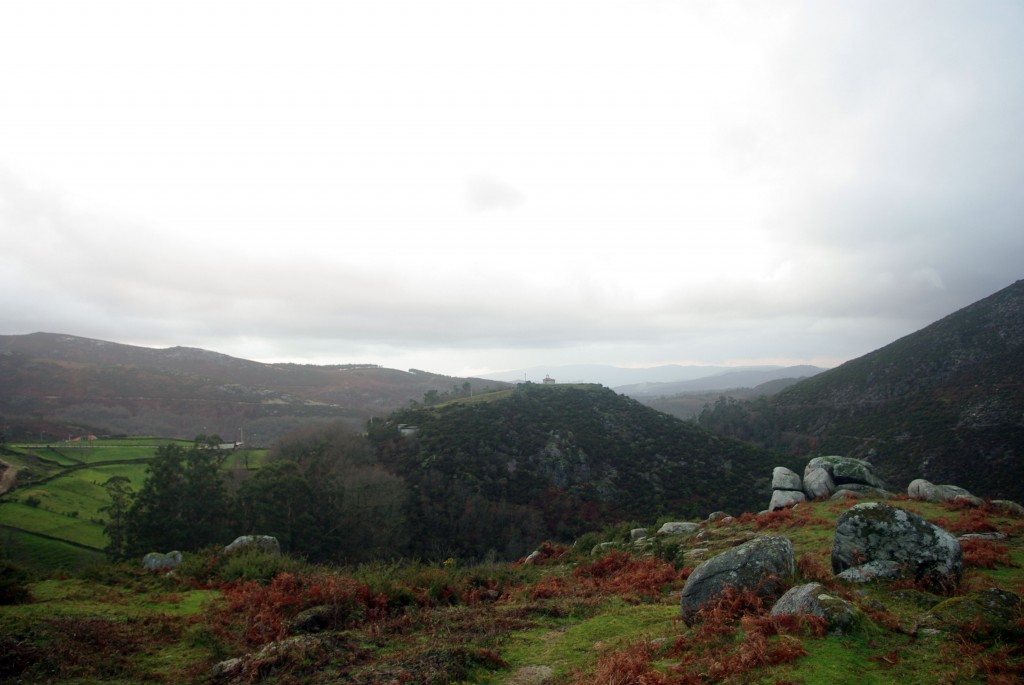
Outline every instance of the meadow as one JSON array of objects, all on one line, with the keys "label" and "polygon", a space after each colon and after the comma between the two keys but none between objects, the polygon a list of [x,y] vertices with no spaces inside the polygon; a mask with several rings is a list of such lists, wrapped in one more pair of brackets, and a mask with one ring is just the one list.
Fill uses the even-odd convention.
[{"label": "meadow", "polygon": [[[298,559],[255,552],[229,555],[215,548],[188,555],[174,574],[141,571],[136,564],[100,565],[84,571],[22,578],[27,599],[0,611],[0,676],[24,682],[105,682],[356,683],[480,683],[490,685],[573,685],[738,683],[832,685],[847,683],[965,683],[1010,684],[1024,679],[1024,621],[1021,616],[997,632],[972,619],[927,630],[929,611],[943,599],[905,580],[851,586],[832,577],[828,556],[836,519],[853,501],[811,502],[797,509],[703,524],[699,539],[660,537],[639,546],[628,541],[630,524],[587,534],[571,545],[540,543],[535,563],[464,564],[455,558],[432,564],[407,560],[348,566],[310,565]],[[769,605],[751,593],[735,593],[708,607],[691,628],[678,619],[679,592],[697,563],[758,534],[786,534],[796,549],[799,582],[820,581],[830,593],[853,602],[868,619],[850,634],[827,634],[821,621],[769,617]],[[955,532],[999,532],[1007,538],[964,543],[965,574],[958,597],[992,586],[1024,594],[1024,520],[999,515],[990,508],[968,509],[902,500],[893,502]],[[607,540],[616,545],[595,555],[590,547]]]}]

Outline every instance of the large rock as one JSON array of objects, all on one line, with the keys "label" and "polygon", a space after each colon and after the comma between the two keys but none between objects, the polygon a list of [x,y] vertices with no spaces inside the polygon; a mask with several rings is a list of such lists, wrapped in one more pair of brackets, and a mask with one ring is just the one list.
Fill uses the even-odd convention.
[{"label": "large rock", "polygon": [[812,582],[807,584],[796,586],[787,591],[775,604],[770,612],[770,616],[791,615],[809,615],[825,619],[829,633],[839,635],[847,634],[871,626],[870,621],[863,612],[850,602],[828,594],[821,583]]},{"label": "large rock", "polygon": [[802,491],[802,484],[800,476],[788,468],[782,466],[773,468],[772,487],[773,490],[785,490]]},{"label": "large rock", "polygon": [[874,474],[870,463],[860,459],[833,455],[813,458],[807,465],[804,472],[804,489],[809,498],[813,499],[819,497],[833,494],[838,488],[848,484],[862,484],[885,490],[886,486],[883,480]]},{"label": "large rock", "polygon": [[229,553],[252,550],[260,550],[271,554],[280,555],[280,545],[276,537],[265,535],[245,535],[238,537],[231,543],[224,548],[224,552]]},{"label": "large rock", "polygon": [[774,511],[794,506],[806,500],[804,493],[800,491],[786,490],[774,490],[769,505],[769,511]]},{"label": "large rock", "polygon": [[693,522],[666,522],[657,530],[657,535],[668,536],[691,535],[695,534],[700,528],[700,524]]},{"label": "large rock", "polygon": [[927,626],[979,633],[984,637],[1002,637],[1008,639],[1017,639],[1024,633],[1024,629],[1018,622],[1024,605],[1020,597],[1009,591],[996,588],[990,588],[967,595],[952,598],[935,605],[922,622]]},{"label": "large rock", "polygon": [[823,468],[816,468],[812,470],[805,470],[805,475],[803,481],[804,492],[810,500],[829,496],[837,490],[829,472]]},{"label": "large rock", "polygon": [[758,595],[766,597],[781,594],[785,581],[795,575],[795,562],[792,542],[784,536],[765,536],[754,539],[711,558],[697,566],[685,583],[681,598],[681,617],[689,625],[695,614],[705,605],[721,596],[727,587],[732,587],[741,590],[754,590]]},{"label": "large rock", "polygon": [[911,499],[920,500],[936,503],[958,500],[962,500],[975,506],[980,506],[984,502],[965,489],[954,485],[936,485],[924,479],[916,479],[908,485],[908,494]]},{"label": "large rock", "polygon": [[949,592],[958,585],[963,571],[961,546],[953,535],[913,513],[878,502],[868,502],[853,506],[841,515],[836,524],[832,553],[832,567],[836,574],[871,562],[890,561],[900,565],[906,575],[934,590]]},{"label": "large rock", "polygon": [[992,500],[990,503],[993,509],[1001,515],[1013,517],[1024,517],[1024,507],[1014,501],[1006,500]]},{"label": "large rock", "polygon": [[176,568],[182,563],[183,557],[181,551],[172,551],[165,554],[156,552],[150,552],[143,557],[143,567],[148,570],[171,570]]}]

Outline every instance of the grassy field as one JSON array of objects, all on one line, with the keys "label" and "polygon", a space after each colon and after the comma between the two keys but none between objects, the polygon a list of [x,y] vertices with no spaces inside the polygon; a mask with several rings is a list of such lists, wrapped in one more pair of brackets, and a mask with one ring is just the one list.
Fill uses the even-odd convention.
[{"label": "grassy field", "polygon": [[[833,578],[827,563],[835,520],[852,502],[810,502],[795,512],[740,517],[730,522],[703,524],[699,540],[663,540],[648,550],[618,540],[620,548],[594,557],[585,546],[544,545],[537,564],[379,563],[356,567],[314,567],[294,559],[254,554],[233,557],[211,552],[189,555],[173,577],[126,566],[95,565],[90,571],[26,582],[32,600],[0,611],[0,674],[25,682],[206,682],[217,661],[238,657],[224,682],[475,683],[486,685],[695,685],[715,683],[778,685],[909,684],[956,683],[1007,685],[1024,679],[1024,618],[1005,633],[987,633],[972,622],[924,632],[930,606],[944,599],[903,580],[851,586]],[[769,618],[770,602],[742,601],[717,605],[690,627],[679,621],[678,596],[693,565],[758,534],[786,535],[794,543],[799,571],[792,583],[821,581],[830,593],[852,601],[868,620],[849,634],[825,634],[813,623]],[[956,532],[985,526],[1008,536],[965,552],[965,574],[958,596],[991,587],[1024,593],[1024,520],[996,516],[989,510],[963,510],[899,500],[894,502]],[[301,619],[309,609],[321,618],[308,625]],[[608,530],[596,539],[622,533]]]},{"label": "grassy field", "polygon": [[[127,478],[136,492],[141,488],[148,474],[147,462],[161,445],[171,444],[190,445],[186,441],[141,437],[58,444],[26,443],[7,444],[0,458],[20,471],[18,485],[0,499],[0,525],[9,531],[20,531],[19,543],[15,551],[23,564],[44,568],[51,567],[54,559],[61,559],[60,567],[66,568],[76,559],[88,564],[95,560],[91,554],[68,553],[65,548],[101,550],[108,544],[102,528],[105,514],[100,510],[110,502],[103,485],[110,477],[119,476]],[[267,450],[237,450],[226,455],[223,469],[228,470],[257,469],[265,463]]]}]

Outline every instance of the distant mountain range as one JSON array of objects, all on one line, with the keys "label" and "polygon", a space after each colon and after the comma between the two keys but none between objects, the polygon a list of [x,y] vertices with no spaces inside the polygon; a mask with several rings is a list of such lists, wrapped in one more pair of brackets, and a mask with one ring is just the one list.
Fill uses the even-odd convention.
[{"label": "distant mountain range", "polygon": [[1012,285],[880,349],[794,385],[774,395],[747,402],[723,401],[700,416],[703,427],[762,446],[802,454],[842,454],[867,458],[898,489],[914,478],[959,485],[985,497],[1024,500],[1024,280]]},{"label": "distant mountain range", "polygon": [[438,397],[503,388],[504,383],[476,378],[458,378],[418,370],[402,371],[369,365],[332,365],[264,364],[195,348],[181,347],[154,349],[60,334],[38,333],[0,337],[0,419],[9,437],[60,439],[85,432],[113,434],[146,434],[189,439],[199,434],[218,434],[228,441],[243,438],[248,445],[267,445],[282,434],[311,422],[342,419],[361,427],[371,415],[380,418],[432,392]]},{"label": "distant mountain range", "polygon": [[735,370],[688,380],[665,382],[646,382],[615,387],[616,391],[638,399],[647,397],[666,396],[695,392],[741,388],[753,388],[774,381],[805,378],[813,376],[826,370],[820,367],[808,365],[798,365],[786,367],[754,368],[745,367]]},{"label": "distant mountain range", "polygon": [[[484,378],[513,383],[526,381],[541,382],[547,375],[563,383],[597,383],[627,394],[671,394],[678,392],[736,387],[748,387],[779,378],[790,377],[789,372],[777,375],[782,369],[819,369],[815,367],[786,367],[770,365],[750,366],[670,365],[636,368],[594,364],[579,364],[544,367],[534,367],[511,370],[483,375]],[[653,389],[649,392],[643,390],[647,385],[694,382],[695,384],[678,391],[672,388]],[[811,372],[802,372],[796,375],[807,376]]]}]

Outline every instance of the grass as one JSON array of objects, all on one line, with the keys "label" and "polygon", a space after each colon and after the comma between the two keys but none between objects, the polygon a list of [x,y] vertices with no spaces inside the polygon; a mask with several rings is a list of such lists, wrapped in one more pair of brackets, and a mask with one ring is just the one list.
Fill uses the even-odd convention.
[{"label": "grass", "polygon": [[[202,682],[216,661],[240,656],[238,681],[375,683],[390,682],[526,683],[529,676],[549,683],[599,685],[634,682],[650,685],[693,685],[710,682],[827,685],[850,683],[1012,683],[1024,676],[1024,645],[951,629],[935,635],[914,631],[931,606],[942,599],[902,581],[851,587],[833,579],[828,557],[835,519],[854,502],[811,502],[796,510],[707,525],[685,548],[708,547],[706,558],[761,533],[787,535],[794,543],[802,582],[816,579],[872,617],[871,629],[853,636],[825,636],[823,622],[769,618],[770,603],[739,592],[708,609],[702,620],[689,628],[678,620],[678,596],[690,569],[634,548],[592,557],[585,551],[547,543],[537,565],[382,562],[354,567],[323,567],[255,555],[235,560],[213,550],[189,556],[177,575],[149,574],[127,566],[95,566],[91,571],[66,578],[50,576],[29,584],[34,602],[5,608],[0,614],[0,636],[0,673],[27,682],[133,682],[164,679]],[[900,500],[894,503],[955,528],[991,527],[1009,537],[980,544],[971,555],[961,592],[993,586],[1024,592],[1022,522],[978,510],[961,510]],[[319,632],[305,633],[294,627],[312,609]],[[288,648],[266,653],[260,649],[283,638]]]},{"label": "grass", "polygon": [[61,541],[44,538],[34,534],[9,528],[0,528],[0,556],[28,568],[46,569],[50,571],[69,571],[85,569],[105,562],[105,555],[98,551],[85,549]]},{"label": "grass", "polygon": [[107,543],[101,525],[81,518],[66,515],[44,508],[45,505],[33,507],[20,502],[2,502],[0,506],[0,524],[9,527],[66,541],[73,541],[85,546],[101,551]]}]

